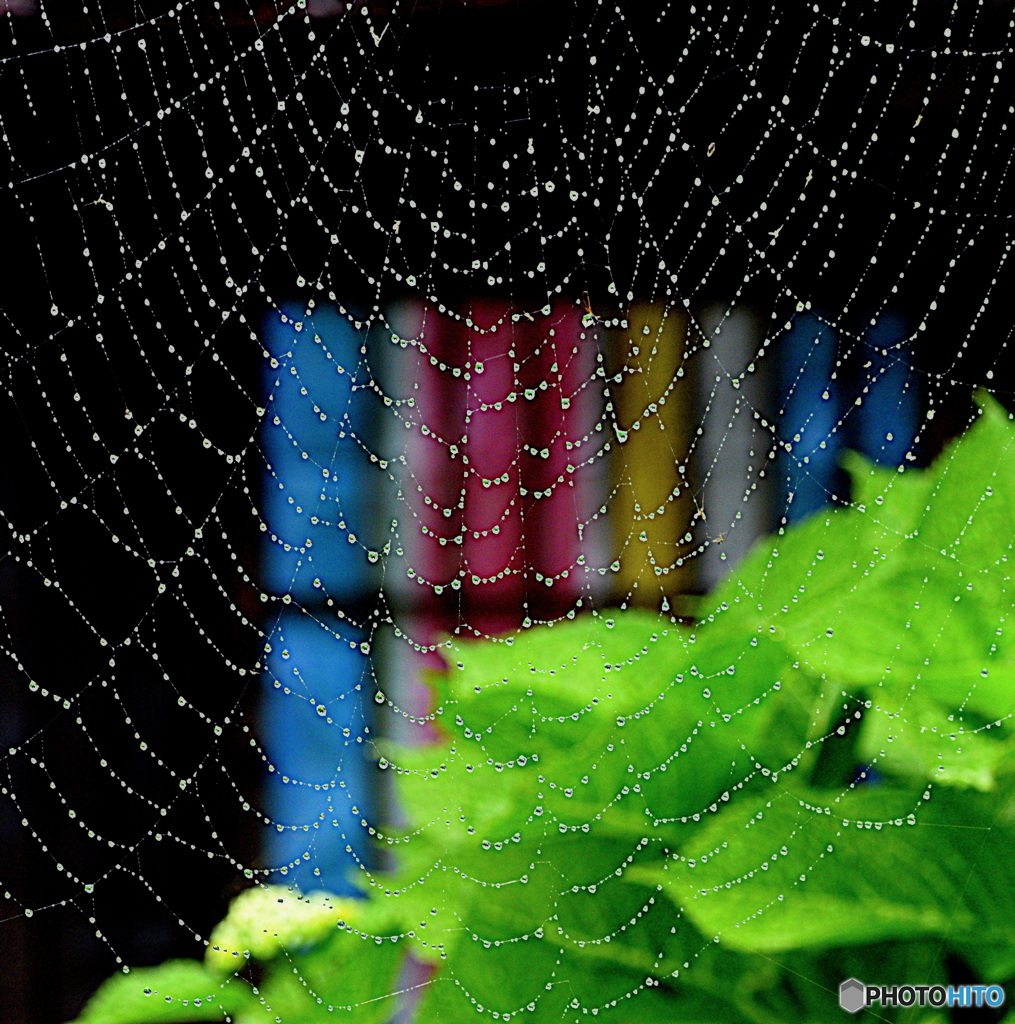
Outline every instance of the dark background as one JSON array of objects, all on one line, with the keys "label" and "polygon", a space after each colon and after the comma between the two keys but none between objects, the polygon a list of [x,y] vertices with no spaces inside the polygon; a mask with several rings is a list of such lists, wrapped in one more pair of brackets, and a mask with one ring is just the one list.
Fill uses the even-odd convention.
[{"label": "dark background", "polygon": [[[921,3],[915,27],[903,2],[848,7],[727,3],[690,15],[690,5],[626,4],[622,18],[599,4],[557,0],[352,6],[319,3],[311,23],[270,3],[191,4],[103,2],[84,14],[77,0],[43,1],[41,14],[0,18],[0,108],[3,130],[0,200],[3,474],[0,502],[8,534],[0,571],[0,751],[2,859],[0,1020],[51,1023],[71,1018],[100,980],[118,967],[194,954],[259,853],[244,799],[256,804],[262,761],[239,727],[214,735],[218,722],[256,723],[257,521],[243,487],[257,493],[261,347],[256,334],[265,311],[281,299],[331,292],[364,317],[414,293],[457,307],[487,294],[536,310],[559,283],[574,301],[587,289],[600,316],[621,315],[628,300],[746,304],[775,332],[804,298],[841,328],[845,361],[864,358],[858,331],[884,302],[918,325],[911,363],[937,415],[922,438],[924,462],[967,423],[971,387],[986,382],[1008,402],[1011,382],[1011,142],[1012,66],[992,51],[1008,33],[1012,4]],[[123,554],[123,542],[156,560],[151,573]],[[181,555],[202,520],[206,542],[195,557]],[[454,236],[435,238],[428,225],[436,207]],[[942,53],[943,29],[973,56]],[[239,456],[227,467],[202,441]],[[196,778],[182,793],[172,772]]]}]

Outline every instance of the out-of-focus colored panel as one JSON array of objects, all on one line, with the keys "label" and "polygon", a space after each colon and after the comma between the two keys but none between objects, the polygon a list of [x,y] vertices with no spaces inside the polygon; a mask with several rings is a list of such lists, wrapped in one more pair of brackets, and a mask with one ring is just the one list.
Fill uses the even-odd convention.
[{"label": "out-of-focus colored panel", "polygon": [[261,441],[267,462],[263,509],[268,527],[262,573],[266,588],[308,602],[327,596],[346,602],[371,595],[379,588],[379,557],[370,555],[383,543],[383,523],[378,513],[380,492],[387,481],[370,458],[374,445],[374,395],[370,389],[371,369],[362,350],[365,337],[334,309],[324,306],[307,315],[298,304],[287,304],[265,319],[264,340],[277,365],[268,367],[268,416]]},{"label": "out-of-focus colored panel", "polygon": [[856,407],[852,436],[858,450],[882,465],[898,466],[912,460],[912,449],[918,430],[920,403],[916,376],[912,370],[912,352],[906,339],[907,329],[905,322],[900,316],[886,312],[866,332],[862,351],[863,363],[860,369],[860,405]]},{"label": "out-of-focus colored panel", "polygon": [[365,635],[349,624],[325,623],[296,610],[286,610],[271,631],[260,713],[261,732],[271,767],[264,789],[265,810],[272,820],[265,838],[265,855],[277,881],[298,885],[304,891],[323,889],[338,893],[353,892],[349,879],[369,848],[364,820],[370,817],[373,805],[370,736],[366,696],[374,691],[369,658],[359,650]]},{"label": "out-of-focus colored panel", "polygon": [[555,308],[547,321],[521,322],[526,358],[522,361],[518,379],[526,405],[521,458],[525,516],[525,546],[529,572],[529,594],[547,617],[559,616],[583,598],[593,599],[600,580],[591,573],[599,554],[592,539],[591,516],[604,500],[599,469],[601,436],[594,431],[601,412],[601,389],[596,372],[596,333],[583,327],[579,310],[564,306]]},{"label": "out-of-focus colored panel", "polygon": [[695,445],[694,459],[697,500],[701,511],[694,521],[695,542],[702,548],[695,560],[698,589],[709,592],[749,551],[770,526],[770,454],[775,444],[770,433],[760,422],[757,413],[766,406],[765,364],[755,365],[764,327],[748,309],[716,307],[704,310],[700,323],[709,343],[696,357],[695,379],[698,383],[698,404],[702,435]]},{"label": "out-of-focus colored panel", "polygon": [[[427,309],[418,314],[418,347],[414,364],[402,361],[413,385],[399,389],[414,401],[402,442],[401,508],[405,576],[417,582],[408,595],[409,607],[422,607],[447,599],[447,589],[460,594],[464,620],[480,626],[494,610],[499,623],[510,608],[520,624],[527,600],[560,614],[591,592],[589,567],[583,555],[583,531],[602,499],[595,484],[599,397],[591,382],[595,376],[595,342],[582,329],[580,312],[567,306],[554,309],[549,317],[519,318],[506,304],[477,300],[467,309],[471,324]],[[397,581],[391,591],[405,594],[407,587]]]},{"label": "out-of-focus colored panel", "polygon": [[781,344],[781,389],[783,405],[779,428],[780,440],[789,446],[781,458],[786,521],[793,523],[802,520],[826,504],[834,491],[842,434],[839,424],[839,390],[832,377],[838,347],[836,334],[831,327],[815,315],[807,313],[796,318]]},{"label": "out-of-focus colored panel", "polygon": [[684,371],[688,319],[683,312],[650,305],[636,305],[630,309],[628,331],[622,347],[623,379],[613,392],[619,446],[614,461],[615,494],[611,510],[619,568],[614,578],[616,595],[636,605],[655,606],[664,597],[686,592],[693,582],[693,567],[684,559],[691,549],[685,538],[694,511],[693,494],[687,463],[693,428],[693,385]]}]

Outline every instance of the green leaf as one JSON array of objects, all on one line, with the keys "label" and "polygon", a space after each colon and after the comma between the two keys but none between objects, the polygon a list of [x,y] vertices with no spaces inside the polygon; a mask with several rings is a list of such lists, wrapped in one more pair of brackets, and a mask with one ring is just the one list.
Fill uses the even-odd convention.
[{"label": "green leaf", "polygon": [[[953,710],[928,698],[928,694],[897,695],[878,692],[879,705],[865,712],[859,746],[860,758],[867,763],[873,763],[898,775],[920,778],[931,778],[940,783],[986,791],[995,788],[997,777],[1015,768],[1015,752],[1010,729],[1005,725],[987,723],[967,711]],[[961,695],[955,695],[956,706]]]},{"label": "green leaf", "polygon": [[204,961],[210,969],[221,972],[232,972],[244,966],[247,956],[265,962],[286,950],[298,950],[318,943],[333,933],[341,920],[356,917],[363,905],[361,901],[339,898],[323,892],[304,895],[284,886],[259,886],[245,890],[232,900],[226,916],[213,930]]},{"label": "green leaf", "polygon": [[897,1021],[902,1024],[946,1024],[947,1018],[941,1010],[930,1007],[895,1008],[879,1006],[847,1018],[838,1005],[838,990],[841,982],[850,977],[859,978],[864,984],[891,985],[900,983],[900,979],[916,984],[947,984],[950,980],[945,965],[945,950],[939,940],[926,940],[882,942],[853,946],[788,951],[780,959],[781,970],[774,984],[757,994],[757,1002],[779,1013],[782,1020],[832,1022],[848,1019],[869,1024],[874,1022]]},{"label": "green leaf", "polygon": [[249,985],[235,977],[224,980],[195,960],[170,960],[157,967],[133,970],[128,973],[114,975],[101,986],[72,1024],[177,1024],[198,1021],[221,1021],[238,1012],[252,1000]]},{"label": "green leaf", "polygon": [[406,943],[388,935],[373,935],[346,928],[335,932],[327,942],[305,953],[277,958],[259,989],[262,1005],[238,1020],[238,1024],[266,1024],[279,1018],[287,1024],[335,1024],[384,1024],[391,1019],[400,1003],[398,977],[406,952]]},{"label": "green leaf", "polygon": [[519,755],[558,756],[584,763],[597,756],[619,720],[643,713],[670,690],[675,676],[687,661],[682,629],[658,614],[613,611],[527,630],[492,642],[455,644],[447,656],[452,669],[439,682],[445,721],[452,722],[463,753],[479,762],[504,762]]},{"label": "green leaf", "polygon": [[965,565],[1001,568],[1003,557],[1010,555],[1012,539],[1011,525],[1015,520],[1015,474],[1011,471],[1015,452],[1015,426],[1009,413],[984,391],[975,395],[981,413],[973,427],[949,447],[933,466],[934,487],[925,501],[926,513],[920,523],[920,538],[933,549],[943,549]]},{"label": "green leaf", "polygon": [[826,705],[807,738],[819,739],[836,724],[844,697],[864,696],[871,702],[860,750],[883,771],[987,790],[1015,763],[1015,741],[1006,721],[1015,711],[1015,646],[1002,626],[1015,598],[1009,567],[1015,524],[1015,430],[1007,413],[988,396],[979,396],[983,411],[976,424],[927,471],[892,472],[852,455],[847,460],[854,484],[854,507],[822,512],[760,547],[703,607],[703,635],[719,626],[773,637],[786,645],[802,671],[820,684],[801,691],[806,701],[819,689],[826,691]]},{"label": "green leaf", "polygon": [[532,1024],[556,1024],[594,1017],[612,1024],[729,1024],[754,1024],[758,1020],[735,1003],[732,990],[713,987],[716,980],[701,970],[700,975],[705,987],[652,978],[648,985],[646,974],[572,955],[544,946],[520,945],[488,951],[472,944],[428,986],[420,1011],[420,1019],[445,1024],[475,1024],[477,1018],[493,1012]]},{"label": "green leaf", "polygon": [[973,940],[1008,947],[1015,946],[1015,895],[1009,883],[1009,870],[1015,856],[1015,840],[1006,829],[996,828],[980,802],[941,788],[925,803],[919,791],[888,791],[883,787],[865,787],[836,798],[814,792],[782,790],[770,798],[753,798],[723,810],[684,850],[679,859],[635,876],[662,884],[670,897],[706,935],[714,935],[731,948],[766,952],[936,935],[953,943]]}]

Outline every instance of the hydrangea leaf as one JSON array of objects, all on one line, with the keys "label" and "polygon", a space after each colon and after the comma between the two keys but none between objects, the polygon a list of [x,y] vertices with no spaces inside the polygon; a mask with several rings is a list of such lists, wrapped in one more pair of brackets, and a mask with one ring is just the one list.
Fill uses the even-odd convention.
[{"label": "hydrangea leaf", "polygon": [[1009,947],[1015,944],[1015,894],[1009,884],[1009,867],[1015,857],[1015,841],[1007,830],[992,827],[992,818],[972,796],[936,787],[928,803],[920,790],[887,791],[884,787],[863,787],[834,799],[822,793],[782,789],[766,797],[754,797],[726,810],[695,836],[678,859],[636,875],[660,883],[677,906],[706,934],[714,935],[726,947],[770,953],[797,948],[855,944],[935,935],[954,943],[973,940]]},{"label": "hydrangea leaf", "polygon": [[224,979],[195,960],[170,960],[156,967],[139,969],[112,976],[96,992],[73,1024],[190,1024],[197,1021],[226,1021],[253,1000],[247,983],[232,977]]}]

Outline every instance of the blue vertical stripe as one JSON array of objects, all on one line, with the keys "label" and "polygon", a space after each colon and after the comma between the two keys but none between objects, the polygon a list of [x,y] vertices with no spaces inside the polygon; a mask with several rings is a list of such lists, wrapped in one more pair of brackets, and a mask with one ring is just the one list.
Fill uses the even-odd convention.
[{"label": "blue vertical stripe", "polygon": [[789,523],[798,522],[824,506],[833,492],[842,438],[836,428],[839,417],[838,393],[831,376],[835,365],[837,341],[834,331],[816,316],[806,314],[797,318],[782,342],[781,375],[780,389],[784,402],[779,431],[781,440],[792,446],[790,451],[783,450],[781,457],[785,515]]},{"label": "blue vertical stripe", "polygon": [[897,316],[886,313],[866,332],[863,365],[861,372],[861,403],[856,412],[855,447],[874,461],[887,466],[900,466],[911,448],[918,429],[919,404],[915,378],[910,369],[911,354],[905,341],[906,331],[904,320]]},{"label": "blue vertical stripe", "polygon": [[266,592],[289,599],[269,628],[261,710],[261,734],[272,768],[265,786],[265,810],[271,818],[264,851],[275,880],[308,890],[352,891],[348,879],[368,847],[363,821],[370,807],[369,706],[364,697],[373,691],[367,631],[350,623],[370,620],[363,608],[376,597],[380,584],[376,548],[380,523],[375,508],[380,487],[370,453],[375,448],[370,370],[363,351],[364,336],[334,309],[316,309],[310,316],[294,302],[267,316],[262,335],[271,360],[266,369],[267,414],[261,442],[265,460],[263,509],[267,530],[263,537],[262,580]]}]

